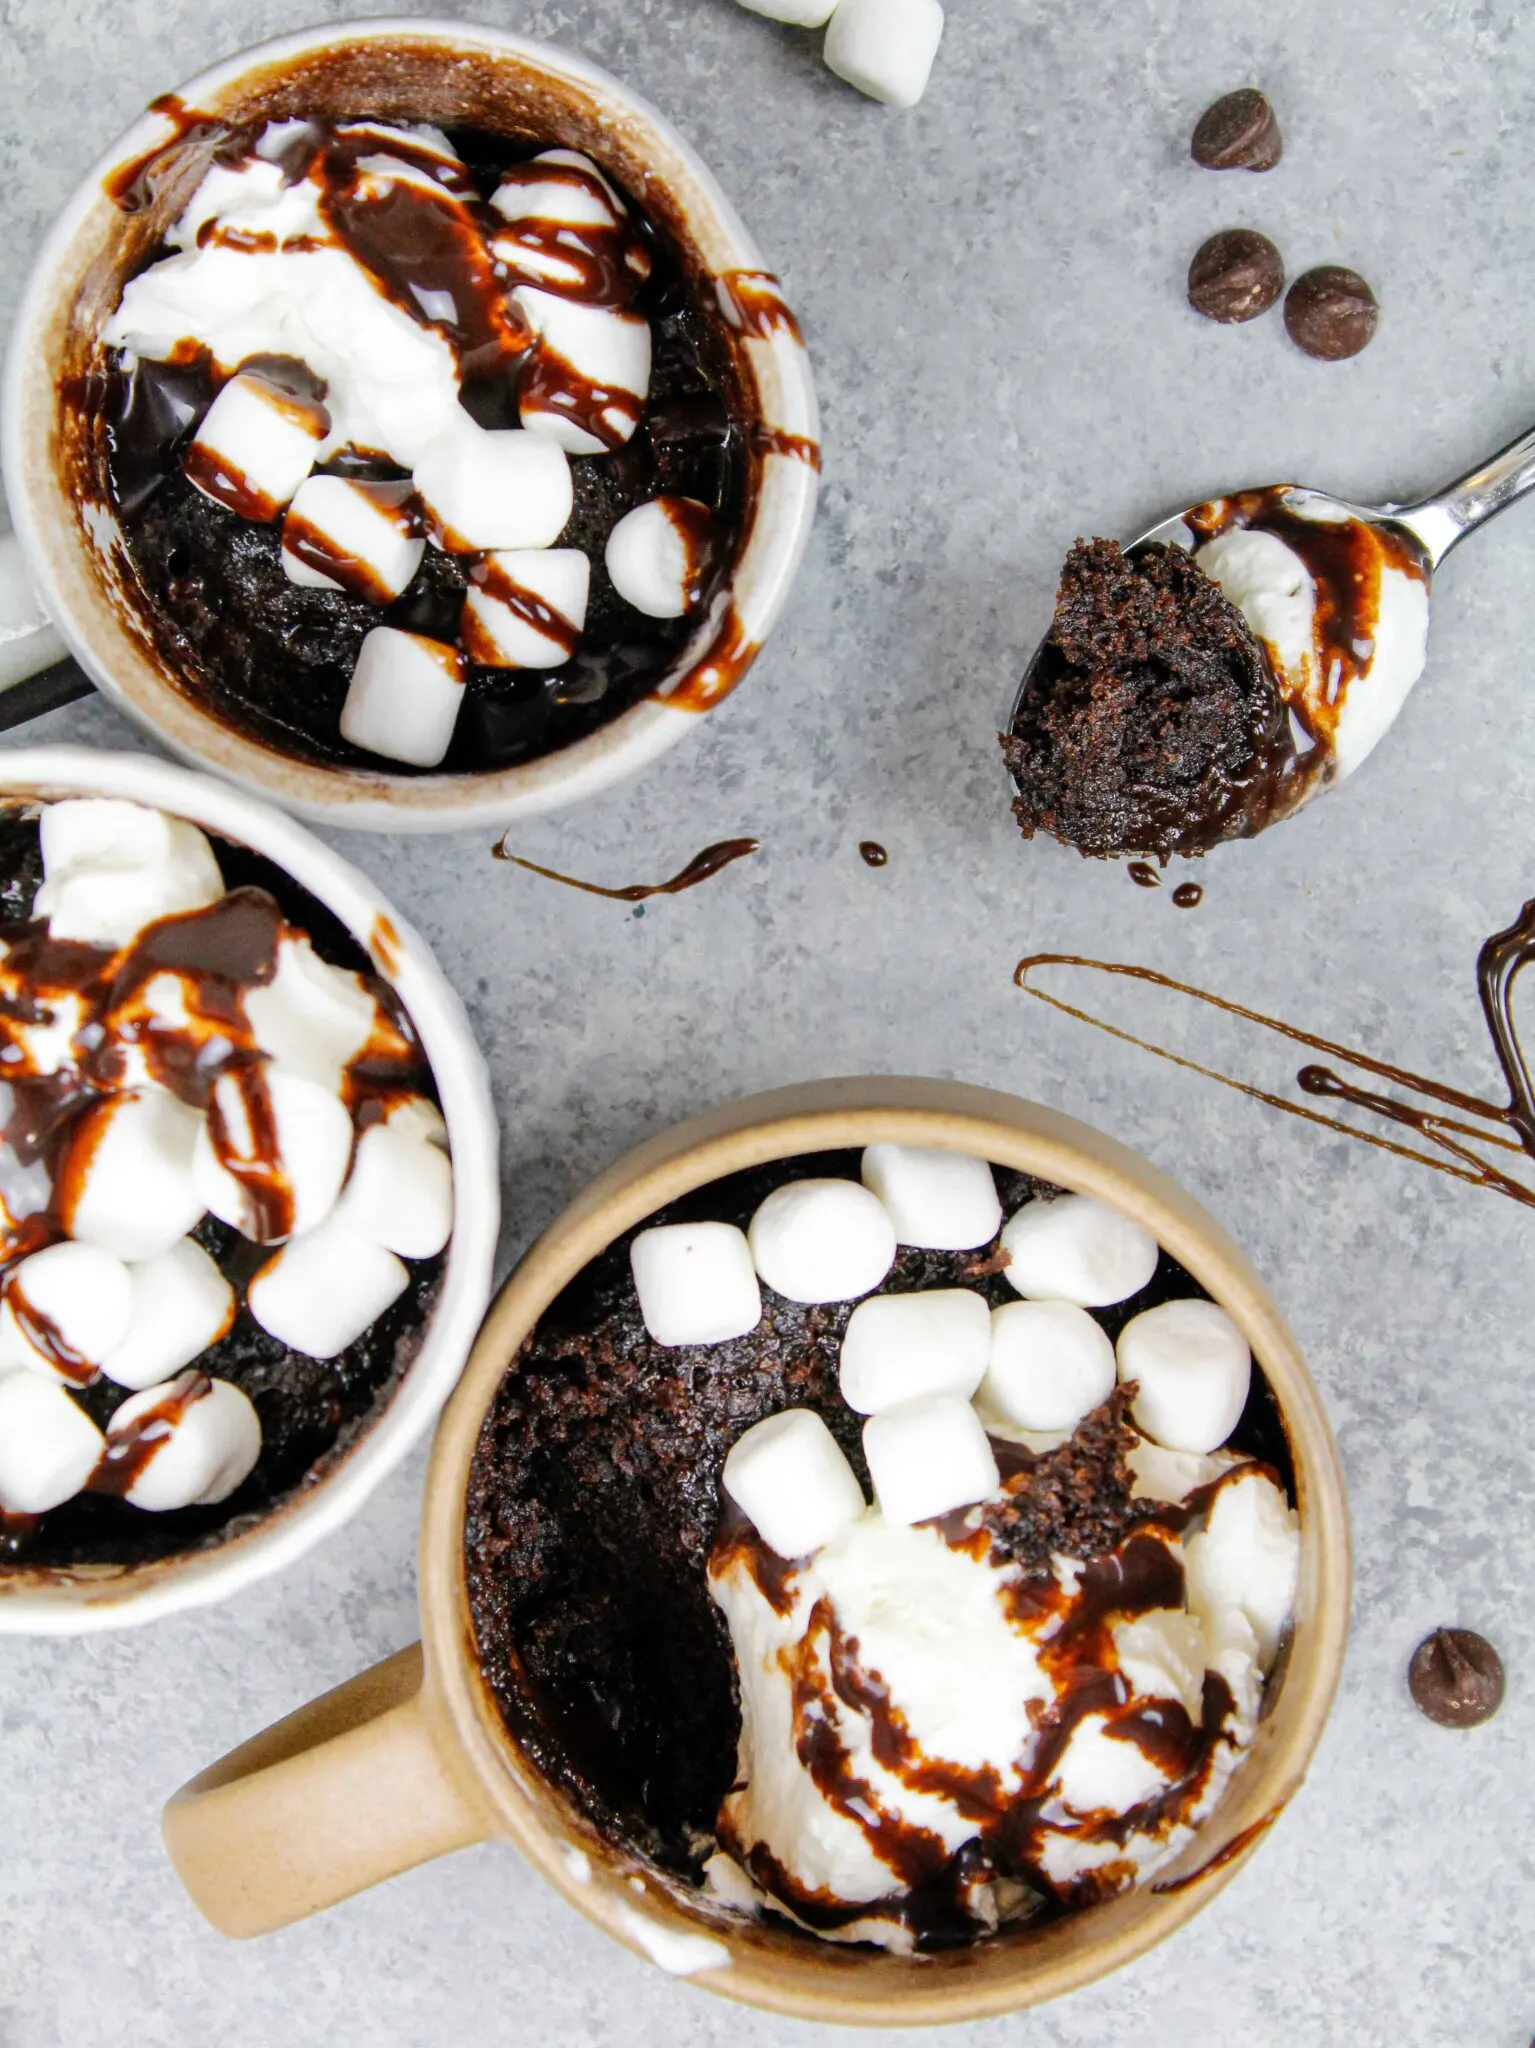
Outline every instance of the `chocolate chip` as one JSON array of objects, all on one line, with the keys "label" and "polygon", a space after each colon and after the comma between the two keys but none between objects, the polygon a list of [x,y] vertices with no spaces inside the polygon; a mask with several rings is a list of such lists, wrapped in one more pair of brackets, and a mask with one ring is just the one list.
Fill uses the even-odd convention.
[{"label": "chocolate chip", "polygon": [[1187,289],[1189,304],[1203,316],[1226,325],[1249,321],[1269,309],[1278,300],[1284,284],[1284,265],[1277,247],[1264,236],[1246,228],[1222,231],[1206,241],[1196,254],[1189,268]]},{"label": "chocolate chip", "polygon": [[1477,1726],[1491,1718],[1502,1704],[1505,1687],[1504,1669],[1497,1650],[1481,1636],[1469,1630],[1440,1628],[1419,1644],[1409,1665],[1408,1682],[1414,1702],[1426,1716],[1441,1726],[1462,1729]]},{"label": "chocolate chip", "polygon": [[1379,311],[1378,302],[1366,281],[1350,269],[1326,264],[1305,273],[1292,284],[1285,302],[1284,321],[1290,337],[1303,352],[1321,360],[1342,360],[1358,354],[1375,334]]},{"label": "chocolate chip", "polygon": [[1236,169],[1260,172],[1273,168],[1281,159],[1283,144],[1276,118],[1265,96],[1254,88],[1243,88],[1223,96],[1206,110],[1195,127],[1191,147],[1192,156],[1201,166],[1215,170]]}]

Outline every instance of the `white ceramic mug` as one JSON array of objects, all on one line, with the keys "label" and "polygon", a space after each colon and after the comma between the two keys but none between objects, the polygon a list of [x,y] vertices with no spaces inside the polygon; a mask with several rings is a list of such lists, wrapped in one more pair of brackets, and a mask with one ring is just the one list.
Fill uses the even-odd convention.
[{"label": "white ceramic mug", "polygon": [[0,803],[30,803],[86,794],[122,798],[163,809],[264,855],[339,918],[397,994],[414,1024],[437,1085],[454,1164],[455,1220],[439,1292],[416,1356],[346,1454],[256,1522],[207,1549],[132,1566],[10,1567],[0,1572],[0,1633],[78,1634],[138,1623],[217,1601],[286,1566],[351,1517],[431,1425],[463,1369],[489,1299],[499,1227],[500,1187],[497,1128],[486,1069],[461,1003],[422,939],[367,878],[283,813],[218,781],[139,754],[61,747],[0,753]]},{"label": "white ceramic mug", "polygon": [[[780,614],[808,538],[817,495],[819,423],[811,371],[799,330],[732,207],[693,150],[657,111],[585,60],[499,31],[451,22],[404,19],[335,24],[286,36],[213,67],[155,104],[97,163],[58,217],[37,257],[10,340],[0,397],[0,454],[15,533],[0,539],[0,688],[71,653],[108,698],[178,755],[258,790],[307,817],[373,830],[428,831],[495,825],[562,806],[606,788],[665,752],[738,682]],[[122,561],[104,476],[103,436],[67,397],[102,359],[99,335],[127,276],[144,263],[197,184],[215,143],[190,117],[235,125],[297,113],[356,114],[537,133],[596,155],[675,238],[698,290],[715,292],[749,446],[749,477],[738,549],[724,589],[671,671],[637,704],[570,746],[512,767],[458,776],[324,767],[288,756],[216,718],[156,649]],[[139,161],[181,136],[181,151],[150,206],[127,213],[112,198]],[[730,281],[767,279],[764,313],[743,313]]]}]

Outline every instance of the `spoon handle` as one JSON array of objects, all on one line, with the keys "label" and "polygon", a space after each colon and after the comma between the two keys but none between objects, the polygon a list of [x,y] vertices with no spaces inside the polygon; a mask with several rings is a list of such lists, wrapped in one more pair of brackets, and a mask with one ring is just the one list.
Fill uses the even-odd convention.
[{"label": "spoon handle", "polygon": [[1531,429],[1476,469],[1418,504],[1390,508],[1390,518],[1413,533],[1426,549],[1434,568],[1460,539],[1535,487],[1535,428]]}]

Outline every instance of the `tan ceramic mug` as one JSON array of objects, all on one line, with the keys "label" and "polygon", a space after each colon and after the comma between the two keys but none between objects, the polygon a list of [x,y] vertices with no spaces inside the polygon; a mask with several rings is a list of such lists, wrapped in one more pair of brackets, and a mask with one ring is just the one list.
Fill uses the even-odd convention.
[{"label": "tan ceramic mug", "polygon": [[[0,393],[0,452],[15,535],[0,535],[0,689],[69,653],[117,706],[181,757],[219,772],[310,818],[369,830],[438,831],[497,824],[574,803],[639,770],[691,731],[743,676],[783,609],[812,525],[817,492],[819,424],[812,375],[798,327],[733,206],[681,134],[643,100],[583,58],[494,29],[447,21],[379,19],[302,30],[225,61],[158,100],[100,159],[58,217],[37,256],[13,326]],[[713,295],[749,455],[741,531],[725,585],[670,673],[620,716],[562,749],[512,766],[463,775],[397,773],[303,761],[220,720],[157,647],[122,549],[105,477],[105,423],[83,398],[104,357],[99,335],[126,278],[143,264],[197,185],[225,128],[297,114],[342,117],[359,114],[537,137],[593,153],[674,237],[701,299]],[[127,213],[113,200],[138,163],[180,140],[148,206]]]},{"label": "tan ceramic mug", "polygon": [[[814,2020],[876,2024],[959,2021],[1000,2014],[1074,1989],[1136,1956],[1180,1926],[1227,1882],[1301,1783],[1321,1732],[1343,1661],[1350,1593],[1349,1539],[1342,1473],[1315,1387],[1271,1297],[1237,1246],[1191,1198],[1126,1147],[1052,1110],[967,1085],[901,1078],[815,1082],[738,1102],[663,1133],[598,1178],[532,1249],[500,1294],[438,1432],[427,1481],[419,1559],[423,1641],[271,1728],[186,1786],[167,1807],[163,1831],[176,1868],[201,1911],[227,1935],[250,1936],[279,1927],[442,1852],[496,1835],[513,1841],[570,1902],[627,1946],[727,1997]],[[602,1837],[518,1750],[479,1671],[466,1591],[464,1537],[466,1486],[483,1419],[521,1342],[556,1295],[602,1248],[663,1205],[732,1171],[813,1151],[880,1141],[955,1148],[1107,1200],[1135,1217],[1238,1320],[1278,1401],[1293,1460],[1303,1540],[1293,1642],[1252,1748],[1216,1812],[1159,1882],[1079,1914],[915,1961],[872,1950],[838,1948],[778,1925],[735,1920]]]}]

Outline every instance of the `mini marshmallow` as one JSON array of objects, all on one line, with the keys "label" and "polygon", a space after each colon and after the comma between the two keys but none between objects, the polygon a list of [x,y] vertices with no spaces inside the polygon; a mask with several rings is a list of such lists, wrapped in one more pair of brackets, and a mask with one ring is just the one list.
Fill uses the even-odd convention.
[{"label": "mini marshmallow", "polygon": [[309,475],[330,423],[322,408],[294,399],[258,375],[240,373],[226,381],[200,423],[184,462],[188,478],[205,496],[248,519],[263,523],[274,521]]},{"label": "mini marshmallow", "polygon": [[351,1173],[334,1212],[336,1222],[406,1259],[435,1257],[448,1243],[453,1221],[453,1180],[450,1162],[440,1146],[387,1123],[370,1126],[357,1141]]},{"label": "mini marshmallow", "polygon": [[1116,1381],[1115,1346],[1087,1310],[1067,1301],[1045,1300],[1008,1303],[991,1312],[989,1361],[977,1400],[979,1408],[1010,1426],[1033,1432],[1070,1432],[1113,1392]]},{"label": "mini marshmallow", "polygon": [[221,1339],[232,1325],[236,1307],[235,1292],[210,1255],[189,1237],[156,1257],[130,1267],[131,1305],[128,1327],[119,1342],[100,1360],[103,1374],[118,1385],[137,1392],[160,1384],[194,1362],[207,1348]]},{"label": "mini marshmallow", "polygon": [[472,581],[466,594],[461,638],[472,661],[507,668],[552,668],[569,661],[586,620],[590,578],[590,559],[578,548],[492,552],[484,568],[485,582]]},{"label": "mini marshmallow", "polygon": [[322,1360],[336,1357],[358,1339],[401,1294],[410,1280],[407,1268],[392,1252],[360,1236],[333,1217],[316,1231],[294,1239],[258,1272],[247,1290],[247,1306],[262,1328],[295,1351]]},{"label": "mini marshmallow", "polygon": [[1213,1638],[1218,1638],[1223,1620],[1234,1610],[1244,1616],[1257,1638],[1260,1668],[1268,1669],[1294,1608],[1299,1570],[1300,1530],[1298,1517],[1278,1486],[1264,1473],[1250,1470],[1220,1486],[1200,1527],[1184,1541],[1187,1606],[1203,1622]]},{"label": "mini marshmallow", "polygon": [[283,524],[281,563],[287,578],[298,586],[343,591],[376,605],[388,604],[412,582],[425,552],[425,540],[414,531],[405,486],[337,476],[308,476],[295,494]]},{"label": "mini marshmallow", "polygon": [[1129,1217],[1092,1197],[1069,1195],[1048,1201],[1035,1199],[1016,1212],[1003,1229],[1000,1245],[1007,1258],[1006,1277],[1017,1293],[1029,1299],[1059,1299],[1085,1307],[1107,1306],[1129,1298],[1150,1282],[1158,1261],[1157,1241]]},{"label": "mini marshmallow", "polygon": [[120,1497],[143,1511],[164,1512],[196,1505],[215,1505],[230,1497],[255,1467],[262,1445],[261,1423],[249,1396],[230,1383],[188,1371],[165,1385],[154,1386],[133,1395],[114,1412],[107,1426],[104,1476],[111,1475],[114,1459],[130,1458],[137,1472]]},{"label": "mini marshmallow", "polygon": [[[331,1211],[343,1185],[353,1148],[353,1120],[337,1097],[312,1080],[271,1064],[225,1071],[215,1084],[212,1103],[223,1125],[231,1161],[250,1168],[259,1179],[271,1178],[287,1191],[292,1214],[289,1230],[275,1229],[261,1216],[257,1202],[218,1155],[209,1118],[198,1134],[192,1162],[193,1179],[205,1208],[255,1243],[311,1232]],[[262,1140],[248,1097],[255,1097],[260,1121],[269,1121],[275,1141],[275,1159],[263,1156]]]},{"label": "mini marshmallow", "polygon": [[[694,500],[676,500],[664,496],[633,508],[613,526],[605,546],[605,563],[610,579],[621,598],[649,617],[674,618],[684,615],[693,601],[692,594],[698,587],[698,575],[687,512],[708,512]],[[681,518],[674,513],[673,506],[684,508]]]},{"label": "mini marshmallow", "polygon": [[346,1067],[368,1044],[377,1018],[377,1003],[358,975],[328,963],[317,954],[307,936],[284,934],[278,942],[275,974],[269,983],[244,990],[242,1002],[256,1045],[277,1064],[339,1094]]},{"label": "mini marshmallow", "polygon": [[959,1288],[877,1296],[859,1304],[848,1322],[840,1351],[840,1385],[843,1398],[857,1413],[870,1414],[931,1394],[974,1395],[986,1370],[991,1341],[991,1318],[985,1298],[972,1290]]},{"label": "mini marshmallow", "polygon": [[817,28],[825,25],[833,13],[838,0],[740,0],[740,4],[754,13],[789,25],[807,28]]},{"label": "mini marshmallow", "polygon": [[1138,1427],[1156,1443],[1176,1451],[1208,1453],[1220,1448],[1237,1425],[1247,1401],[1251,1375],[1251,1357],[1247,1341],[1230,1315],[1216,1304],[1199,1298],[1165,1302],[1132,1318],[1120,1333],[1117,1346],[1118,1380],[1139,1383],[1131,1412]]},{"label": "mini marshmallow", "polygon": [[[524,285],[512,297],[539,338],[537,376],[525,378],[518,408],[523,427],[571,454],[601,455],[631,438],[650,388],[653,337],[645,316],[622,308],[587,304]],[[561,401],[583,386],[613,399],[600,416],[611,437],[605,441],[578,424]],[[573,373],[569,392],[561,389],[561,368]],[[498,546],[539,543],[497,542]]]},{"label": "mini marshmallow", "polygon": [[833,72],[865,94],[895,107],[908,108],[917,104],[926,89],[943,32],[945,16],[940,0],[841,0],[832,13],[823,48],[824,61]]},{"label": "mini marshmallow", "polygon": [[20,1515],[43,1514],[81,1492],[98,1465],[105,1443],[102,1433],[63,1388],[29,1372],[12,1372],[0,1378],[0,1511]]},{"label": "mini marshmallow", "polygon": [[929,1520],[983,1500],[999,1487],[999,1470],[982,1422],[966,1398],[955,1394],[940,1394],[913,1400],[870,1416],[863,1426],[863,1445],[880,1511],[889,1522],[908,1524]]},{"label": "mini marshmallow", "polygon": [[790,1409],[767,1417],[744,1432],[724,1459],[721,1485],[732,1502],[747,1516],[768,1548],[783,1558],[801,1558],[824,1546],[865,1512],[865,1503],[858,1479],[823,1419],[810,1409]]},{"label": "mini marshmallow", "polygon": [[206,1206],[193,1176],[193,1155],[203,1123],[200,1114],[163,1090],[151,1088],[110,1097],[87,1113],[73,1131],[60,1181],[69,1194],[61,1215],[70,1236],[129,1261],[145,1260],[169,1249],[199,1222]]},{"label": "mini marshmallow", "polygon": [[414,466],[414,484],[431,517],[438,543],[453,553],[544,548],[554,544],[570,518],[574,501],[573,484],[566,452],[546,433],[530,434],[520,429],[485,430],[465,414],[461,425],[429,443]]},{"label": "mini marshmallow", "polygon": [[860,1177],[890,1214],[899,1244],[927,1249],[951,1251],[973,1249],[991,1243],[1002,1225],[1002,1210],[990,1165],[984,1160],[957,1151],[880,1142],[864,1149]]},{"label": "mini marshmallow", "polygon": [[631,1266],[641,1312],[649,1334],[657,1343],[670,1346],[721,1343],[747,1334],[761,1320],[762,1306],[758,1280],[746,1234],[735,1226],[718,1222],[656,1226],[639,1233],[631,1243]]},{"label": "mini marshmallow", "polygon": [[40,833],[45,878],[34,899],[33,916],[48,919],[50,937],[115,948],[129,942],[148,924],[162,918],[207,907],[225,894],[223,880],[209,840],[196,826],[141,805],[118,799],[65,799],[47,806],[41,814]]},{"label": "mini marshmallow", "polygon": [[595,186],[568,182],[553,176],[536,182],[523,177],[505,183],[492,195],[490,205],[509,223],[529,219],[569,226],[615,226],[625,217],[625,210],[615,191],[591,159],[573,150],[553,149],[537,153],[531,163],[574,169],[586,173]]},{"label": "mini marshmallow", "polygon": [[873,1290],[887,1274],[895,1259],[896,1241],[890,1219],[876,1198],[856,1182],[830,1178],[790,1181],[771,1192],[752,1217],[747,1233],[757,1273],[770,1287],[790,1300],[808,1304],[850,1300]]},{"label": "mini marshmallow", "polygon": [[435,640],[390,627],[377,627],[364,637],[338,723],[342,738],[365,751],[423,768],[439,765],[449,748],[464,695],[463,665],[457,650]]},{"label": "mini marshmallow", "polygon": [[[0,1317],[0,1372],[21,1366],[76,1386],[90,1382],[128,1329],[131,1313],[131,1286],[128,1269],[121,1260],[93,1246],[68,1242],[51,1245],[21,1260],[7,1275]],[[52,1343],[47,1350],[31,1333]]]}]

